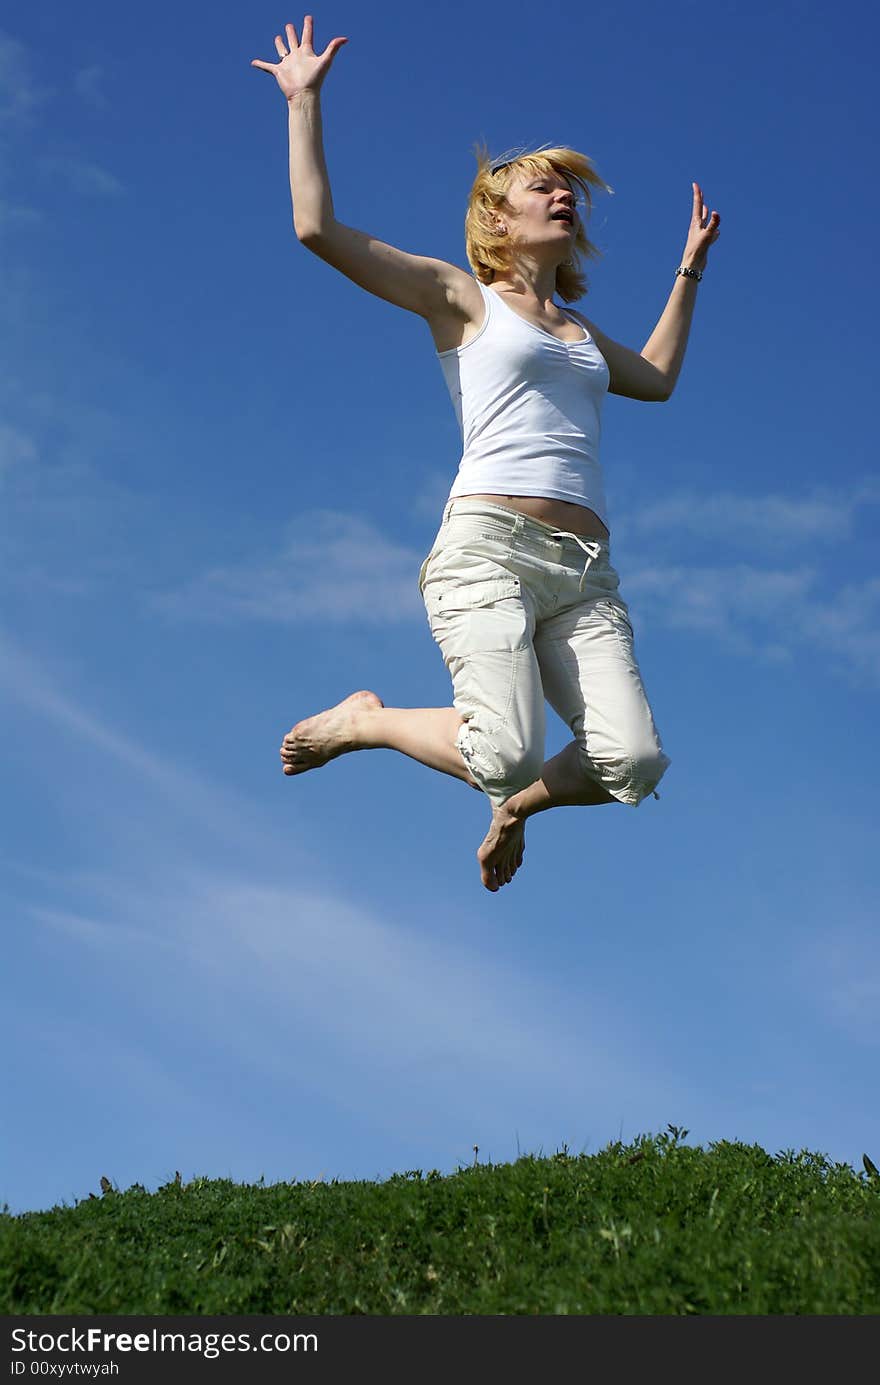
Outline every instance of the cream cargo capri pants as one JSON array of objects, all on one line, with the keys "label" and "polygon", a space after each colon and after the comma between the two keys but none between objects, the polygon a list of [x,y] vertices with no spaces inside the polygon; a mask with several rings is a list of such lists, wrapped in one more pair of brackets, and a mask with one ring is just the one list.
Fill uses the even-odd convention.
[{"label": "cream cargo capri pants", "polygon": [[431,630],[453,680],[454,705],[464,719],[456,743],[474,780],[496,806],[540,778],[544,760],[545,699],[571,729],[580,752],[583,773],[619,801],[634,806],[654,790],[670,762],[663,751],[636,661],[627,605],[618,594],[619,578],[609,559],[609,543],[567,534],[548,524],[487,502],[463,499],[448,503],[435,541],[418,578]]}]

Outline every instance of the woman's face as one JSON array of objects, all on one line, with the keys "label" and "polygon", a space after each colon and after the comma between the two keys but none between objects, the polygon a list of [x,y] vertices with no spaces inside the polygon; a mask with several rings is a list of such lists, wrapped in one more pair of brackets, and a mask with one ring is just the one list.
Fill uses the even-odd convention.
[{"label": "woman's face", "polygon": [[560,174],[517,174],[507,193],[507,200],[513,208],[513,214],[498,212],[500,224],[507,226],[508,235],[521,247],[558,244],[568,254],[579,224],[575,193],[567,179]]}]

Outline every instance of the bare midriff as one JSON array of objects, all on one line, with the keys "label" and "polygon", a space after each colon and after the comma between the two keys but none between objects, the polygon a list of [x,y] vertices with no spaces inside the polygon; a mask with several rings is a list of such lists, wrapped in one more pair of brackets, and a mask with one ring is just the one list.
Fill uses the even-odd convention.
[{"label": "bare midriff", "polygon": [[514,510],[535,519],[551,524],[555,527],[588,538],[609,539],[609,531],[595,512],[585,506],[549,498],[527,496],[484,494],[465,495],[453,498],[453,508],[457,500],[480,500]]}]

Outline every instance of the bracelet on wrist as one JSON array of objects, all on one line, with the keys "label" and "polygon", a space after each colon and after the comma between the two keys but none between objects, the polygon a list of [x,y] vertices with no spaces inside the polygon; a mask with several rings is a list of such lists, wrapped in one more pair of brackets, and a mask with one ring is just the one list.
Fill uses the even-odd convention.
[{"label": "bracelet on wrist", "polygon": [[701,280],[702,276],[702,271],[684,266],[680,266],[675,270],[676,276],[680,275],[686,277],[691,278],[697,281]]}]

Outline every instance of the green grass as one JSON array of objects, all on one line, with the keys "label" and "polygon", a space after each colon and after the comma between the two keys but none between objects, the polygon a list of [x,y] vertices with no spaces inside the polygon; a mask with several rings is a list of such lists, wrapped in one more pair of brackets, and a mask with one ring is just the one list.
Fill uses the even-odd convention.
[{"label": "green grass", "polygon": [[704,1149],[683,1144],[687,1132],[670,1125],[666,1134],[612,1144],[595,1155],[525,1156],[510,1164],[476,1164],[450,1175],[413,1170],[379,1182],[292,1183],[250,1186],[203,1178],[168,1184],[152,1194],[137,1186],[40,1213],[0,1214],[0,1311],[12,1314],[639,1314],[880,1314],[880,1177],[802,1150],[769,1155],[758,1146],[720,1140]]}]

